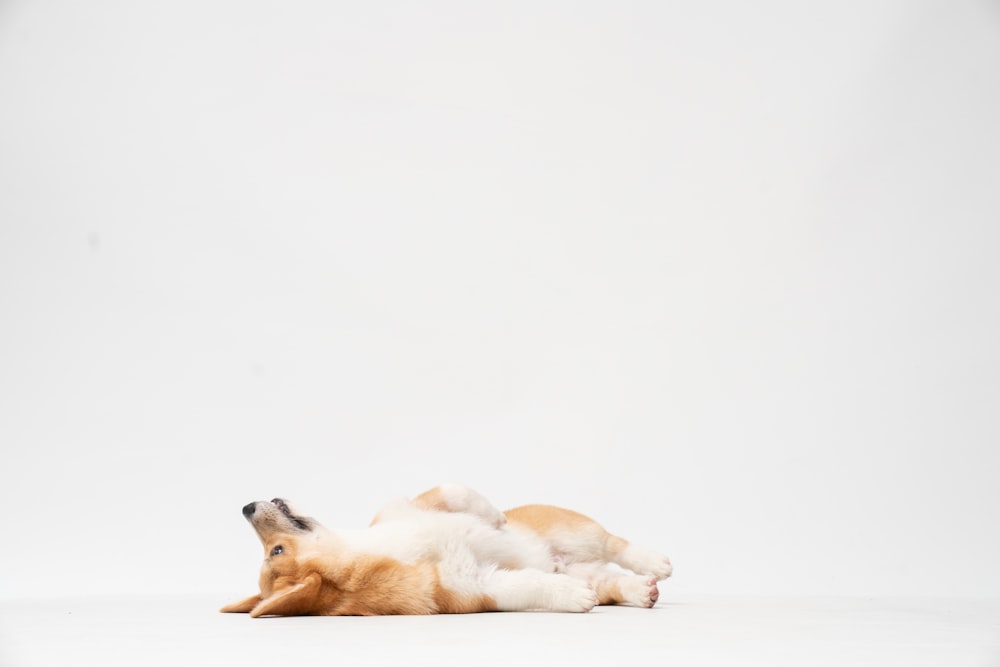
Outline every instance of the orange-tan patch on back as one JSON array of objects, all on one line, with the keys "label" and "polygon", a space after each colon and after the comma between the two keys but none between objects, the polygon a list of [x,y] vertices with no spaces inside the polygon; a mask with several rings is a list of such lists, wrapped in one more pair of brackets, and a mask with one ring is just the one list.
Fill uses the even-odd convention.
[{"label": "orange-tan patch on back", "polygon": [[587,555],[587,560],[612,560],[629,545],[627,541],[606,531],[602,526],[592,519],[575,511],[548,505],[527,505],[507,510],[505,514],[510,524],[519,524],[530,529],[547,540],[554,551]]},{"label": "orange-tan patch on back", "polygon": [[595,521],[584,515],[574,511],[554,506],[537,504],[517,507],[504,512],[509,522],[520,523],[530,528],[541,535],[545,535],[557,529],[568,529],[573,530],[601,528]]}]

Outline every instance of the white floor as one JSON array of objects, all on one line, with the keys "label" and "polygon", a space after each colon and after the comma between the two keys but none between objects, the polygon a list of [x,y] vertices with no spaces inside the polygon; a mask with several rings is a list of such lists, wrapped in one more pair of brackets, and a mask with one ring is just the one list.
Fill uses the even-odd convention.
[{"label": "white floor", "polygon": [[103,667],[194,664],[287,667],[311,665],[554,665],[584,664],[723,665],[814,666],[831,665],[997,667],[1000,663],[1000,600],[864,599],[737,599],[695,598],[665,601],[652,610],[602,607],[583,615],[530,613],[424,617],[250,619],[247,615],[222,615],[214,610],[226,600],[126,598],[29,601],[0,600],[0,666],[99,664]]}]

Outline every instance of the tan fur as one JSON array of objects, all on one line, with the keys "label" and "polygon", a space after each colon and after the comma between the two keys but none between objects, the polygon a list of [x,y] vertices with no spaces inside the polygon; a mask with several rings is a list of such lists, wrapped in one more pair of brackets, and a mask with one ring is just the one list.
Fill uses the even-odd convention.
[{"label": "tan fur", "polygon": [[486,595],[461,595],[449,590],[441,584],[439,577],[435,573],[435,586],[434,601],[437,613],[456,614],[487,612],[498,611],[496,600]]},{"label": "tan fur", "polygon": [[257,594],[236,602],[226,605],[220,609],[220,612],[225,613],[250,613],[261,601],[261,596]]},{"label": "tan fur", "polygon": [[534,504],[521,506],[503,512],[509,521],[523,524],[542,535],[546,535],[559,528],[578,529],[582,528],[603,530],[595,521],[584,515],[574,511],[549,505]]},{"label": "tan fur", "polygon": [[599,604],[608,605],[620,604],[626,601],[624,597],[619,583],[615,580],[601,580],[596,583],[596,591],[598,595]]},{"label": "tan fur", "polygon": [[517,507],[504,512],[509,524],[520,524],[543,536],[551,539],[558,551],[564,540],[563,535],[572,536],[575,542],[584,540],[595,550],[594,557],[604,561],[613,562],[618,554],[628,546],[628,541],[609,533],[593,519],[575,511],[548,505],[533,504]]},{"label": "tan fur", "polygon": [[443,587],[433,564],[426,562],[404,564],[388,557],[364,556],[345,559],[313,557],[300,560],[296,557],[299,546],[297,536],[286,533],[276,533],[265,542],[265,552],[269,553],[277,544],[284,548],[283,556],[267,559],[263,565],[259,583],[261,594],[221,608],[222,612],[250,613],[252,617],[275,615],[415,615],[445,613],[466,613],[496,610],[496,602],[487,596],[462,596]]},{"label": "tan fur", "polygon": [[441,487],[435,487],[419,495],[412,500],[415,505],[424,509],[440,511],[448,511],[449,509],[446,499]]}]

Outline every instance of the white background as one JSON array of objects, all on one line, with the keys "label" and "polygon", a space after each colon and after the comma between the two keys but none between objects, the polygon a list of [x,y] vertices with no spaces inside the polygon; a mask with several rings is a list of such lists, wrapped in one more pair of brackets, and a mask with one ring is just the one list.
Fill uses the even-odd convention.
[{"label": "white background", "polygon": [[1000,8],[990,2],[429,2],[123,2],[4,2],[0,10],[0,483],[4,504],[0,597],[130,592],[218,594],[220,604],[254,591],[260,546],[238,512],[245,502],[283,494],[332,525],[362,526],[380,503],[446,481],[467,482],[506,507],[529,501],[564,504],[595,516],[613,531],[671,555],[677,570],[663,594],[1000,595],[1000,297]]}]

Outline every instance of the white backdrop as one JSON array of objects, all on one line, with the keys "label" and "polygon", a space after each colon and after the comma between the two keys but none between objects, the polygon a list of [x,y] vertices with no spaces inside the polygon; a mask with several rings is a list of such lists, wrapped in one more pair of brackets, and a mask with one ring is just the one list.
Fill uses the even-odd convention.
[{"label": "white backdrop", "polygon": [[362,525],[381,502],[449,480],[471,483],[504,507],[534,500],[569,505],[674,558],[676,574],[663,593],[931,595],[1000,595],[1000,352],[1000,75],[1000,8],[990,2],[512,2],[102,2],[6,2],[0,6],[0,478],[5,503],[0,596],[143,592],[210,593],[224,601],[254,590],[260,547],[238,511],[248,501],[283,494],[331,525]]}]

